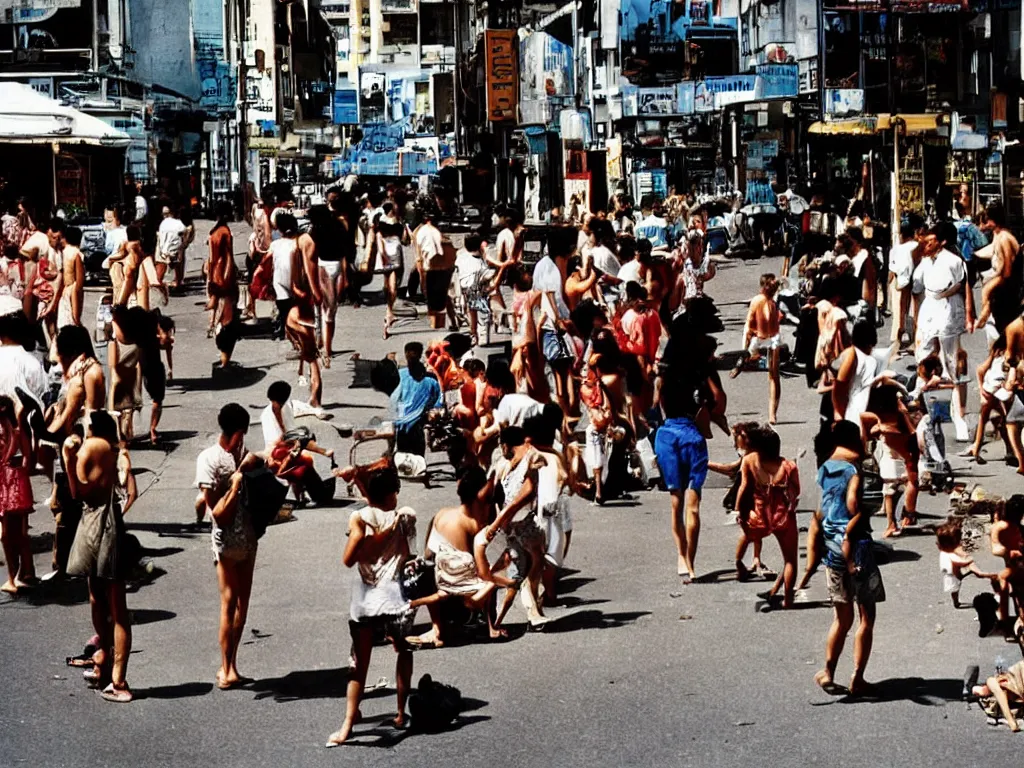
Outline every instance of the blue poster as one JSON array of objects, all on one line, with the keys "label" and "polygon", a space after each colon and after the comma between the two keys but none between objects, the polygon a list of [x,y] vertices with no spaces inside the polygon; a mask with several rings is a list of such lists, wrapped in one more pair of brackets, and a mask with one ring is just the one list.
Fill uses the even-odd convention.
[{"label": "blue poster", "polygon": [[358,124],[358,92],[356,88],[339,89],[334,92],[333,101],[333,118],[332,122],[337,125],[353,125]]},{"label": "blue poster", "polygon": [[759,82],[757,99],[792,98],[797,97],[799,90],[799,83],[798,64],[765,64],[757,66],[756,71]]}]

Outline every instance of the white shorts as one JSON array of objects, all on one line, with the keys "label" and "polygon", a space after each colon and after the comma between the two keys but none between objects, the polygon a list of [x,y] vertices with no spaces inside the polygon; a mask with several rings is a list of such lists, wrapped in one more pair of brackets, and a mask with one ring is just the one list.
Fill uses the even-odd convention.
[{"label": "white shorts", "polygon": [[762,339],[755,336],[751,339],[747,349],[748,354],[752,356],[758,356],[764,352],[780,349],[781,341],[780,334],[777,334],[772,337],[766,339]]},{"label": "white shorts", "polygon": [[588,424],[585,431],[585,441],[583,453],[584,462],[591,477],[596,470],[600,469],[602,482],[607,478],[608,468],[608,452],[605,432],[596,430],[592,425]]},{"label": "white shorts", "polygon": [[888,496],[895,495],[897,486],[907,479],[906,465],[902,459],[891,452],[888,447],[882,445],[878,459],[879,472],[883,482],[883,495]]}]

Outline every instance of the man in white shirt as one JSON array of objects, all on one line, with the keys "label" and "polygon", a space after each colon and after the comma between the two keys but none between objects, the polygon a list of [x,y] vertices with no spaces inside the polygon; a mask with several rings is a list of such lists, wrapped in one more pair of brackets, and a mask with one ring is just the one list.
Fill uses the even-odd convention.
[{"label": "man in white shirt", "polygon": [[509,393],[502,398],[495,412],[496,421],[502,428],[509,426],[522,427],[525,420],[533,416],[541,416],[544,405],[526,394],[520,393]]},{"label": "man in white shirt", "polygon": [[[951,414],[958,442],[965,442],[971,440],[963,410],[966,400],[966,382],[961,383],[957,374],[957,361],[960,350],[960,335],[973,328],[973,296],[967,285],[967,265],[961,257],[945,248],[950,241],[944,225],[940,224],[932,228],[920,242],[921,260],[913,274],[913,292],[923,297],[917,309],[916,326],[916,357],[918,361],[937,353],[943,365],[943,377],[958,384],[954,390]],[[955,244],[955,227],[951,235]]]},{"label": "man in white shirt", "polygon": [[554,374],[556,389],[556,398],[565,413],[571,412],[576,399],[575,382],[570,374],[574,356],[565,337],[565,330],[570,314],[564,293],[567,263],[574,250],[572,229],[565,231],[552,231],[548,238],[547,255],[535,266],[533,276],[533,288],[541,293],[541,318],[540,327],[542,351]]},{"label": "man in white shirt", "polygon": [[148,203],[142,192],[143,188],[141,182],[136,182],[136,195],[134,199],[134,204],[135,210],[134,221],[143,221],[148,215]]},{"label": "man in white shirt", "polygon": [[157,250],[155,256],[156,270],[158,276],[162,282],[169,266],[173,267],[175,274],[171,287],[177,289],[181,284],[184,265],[184,242],[183,235],[186,228],[182,221],[176,217],[168,206],[164,206],[162,210],[163,219],[158,229],[157,240]]}]

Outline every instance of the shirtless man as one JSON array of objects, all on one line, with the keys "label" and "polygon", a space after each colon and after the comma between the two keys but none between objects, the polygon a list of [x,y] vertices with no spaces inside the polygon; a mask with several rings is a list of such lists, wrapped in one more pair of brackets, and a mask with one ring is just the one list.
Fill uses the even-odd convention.
[{"label": "shirtless man", "polygon": [[63,328],[70,325],[81,326],[81,317],[84,298],[84,290],[85,274],[82,253],[80,249],[82,238],[82,231],[77,227],[69,227],[65,233],[62,257],[62,285],[60,294],[57,300],[57,315],[56,328],[58,332]]},{"label": "shirtless man", "polygon": [[32,288],[40,260],[46,259],[52,264],[56,262],[57,254],[63,247],[65,226],[64,220],[55,216],[50,222],[46,232],[38,231],[33,232],[20,249],[20,254],[25,261],[24,283],[26,287],[23,299],[23,306],[26,316],[33,322],[38,315],[36,308],[36,298]]},{"label": "shirtless man", "polygon": [[84,441],[76,435],[69,437],[63,445],[63,459],[67,468],[71,497],[83,504],[83,522],[91,515],[109,515],[113,518],[105,525],[80,525],[75,537],[69,569],[75,575],[87,575],[94,628],[100,640],[98,649],[94,655],[94,669],[86,674],[87,680],[100,686],[109,679],[109,683],[102,691],[103,699],[118,703],[129,703],[133,697],[126,681],[126,671],[132,644],[131,619],[126,603],[123,558],[119,556],[123,543],[124,532],[120,509],[113,497],[118,478],[118,440],[116,423],[108,413],[98,411],[91,414],[88,434]]},{"label": "shirtless man", "polygon": [[987,208],[982,228],[992,234],[992,243],[976,251],[975,258],[991,260],[991,268],[982,273],[984,284],[982,292],[982,306],[975,324],[975,330],[984,327],[991,342],[1014,318],[1019,305],[1013,299],[1019,297],[1020,285],[1013,285],[1015,260],[1020,249],[1018,241],[1006,227],[1006,210],[1000,203],[994,203]]},{"label": "shirtless man", "polygon": [[319,356],[316,339],[316,328],[315,307],[322,307],[323,299],[319,273],[319,266],[315,242],[309,234],[303,233],[298,238],[298,269],[293,268],[291,278],[291,292],[295,303],[289,311],[286,321],[286,334],[299,352],[299,373],[301,378],[303,365],[308,363],[310,370],[310,407],[319,408],[321,403],[322,387]]},{"label": "shirtless man", "polygon": [[[136,225],[131,225],[127,227],[127,239],[122,248],[123,257],[120,264],[123,276],[119,291],[115,293],[114,304],[128,306],[133,296],[137,305],[148,311],[150,307],[150,287],[157,287],[166,298],[166,288],[159,281],[152,258],[144,253],[141,240],[142,236],[141,229]],[[116,263],[112,263],[112,282],[116,283],[113,276],[113,270],[117,268]]]},{"label": "shirtless man", "polygon": [[495,593],[498,586],[510,586],[512,581],[492,573],[483,553],[487,543],[478,551],[474,544],[478,534],[486,527],[494,484],[488,481],[486,470],[478,466],[471,466],[464,471],[457,486],[460,506],[441,509],[434,518],[427,535],[423,559],[435,561],[438,592],[433,595],[412,601],[410,607],[428,606],[432,628],[427,634],[405,638],[409,645],[443,647],[442,628],[439,606],[440,602],[450,597],[461,596],[469,608],[486,611],[490,638],[495,639],[507,636],[505,630],[494,627]]},{"label": "shirtless man", "polygon": [[[895,384],[884,384],[871,390],[866,411],[860,415],[863,440],[866,446],[871,439],[881,439],[883,444],[878,464],[883,481],[883,504],[888,522],[883,538],[899,535],[905,526],[916,524],[919,485],[918,472],[918,462],[920,455],[917,433],[906,412],[899,403],[898,390]],[[895,518],[895,489],[905,476],[906,482],[905,508],[899,526]]]},{"label": "shirtless man", "polygon": [[233,247],[233,239],[228,223],[233,218],[233,211],[230,203],[222,200],[216,206],[217,219],[209,237],[208,288],[210,299],[207,307],[212,310],[211,329],[219,325],[216,335],[215,342],[220,355],[220,368],[228,368],[239,334],[238,302],[239,291]]},{"label": "shirtless man", "polygon": [[758,360],[763,352],[768,352],[769,394],[769,424],[776,424],[778,407],[781,395],[781,386],[779,364],[781,340],[780,331],[780,312],[774,297],[778,289],[778,283],[774,274],[766,273],[760,277],[760,292],[751,302],[747,317],[744,336],[744,352],[729,376],[734,379],[740,374],[748,360]]},{"label": "shirtless man", "polygon": [[1024,534],[1021,529],[1022,519],[1024,515],[1024,497],[1018,494],[1010,497],[997,511],[990,532],[991,549],[993,555],[1002,559],[1006,567],[998,575],[1000,599],[999,611],[1001,620],[1006,624],[1009,619],[1009,599],[1012,590],[1017,616],[1021,615],[1021,591],[1024,587]]}]

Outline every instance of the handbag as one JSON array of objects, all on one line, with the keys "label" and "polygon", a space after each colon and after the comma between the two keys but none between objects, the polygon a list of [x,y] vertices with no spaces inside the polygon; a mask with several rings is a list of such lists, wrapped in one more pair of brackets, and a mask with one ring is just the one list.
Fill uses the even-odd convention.
[{"label": "handbag", "polygon": [[69,554],[66,571],[69,575],[80,576],[92,576],[99,562],[109,515],[111,504],[107,503],[100,509],[91,509],[86,507],[83,511],[77,527]]},{"label": "handbag", "polygon": [[399,584],[403,600],[410,601],[421,599],[437,593],[437,588],[434,563],[418,557],[406,562],[401,571]]}]

